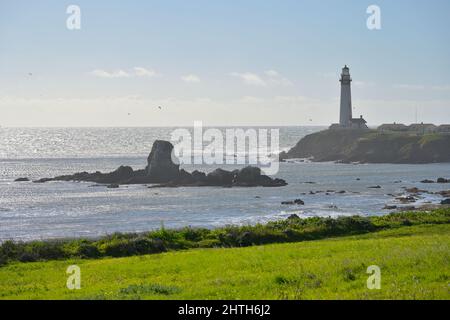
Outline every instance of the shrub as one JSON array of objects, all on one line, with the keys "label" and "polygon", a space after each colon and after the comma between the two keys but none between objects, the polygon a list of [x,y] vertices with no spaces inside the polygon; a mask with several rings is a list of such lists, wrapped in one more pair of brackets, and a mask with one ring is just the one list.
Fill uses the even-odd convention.
[{"label": "shrub", "polygon": [[143,234],[132,233],[128,234],[116,233],[103,237],[97,241],[84,239],[76,240],[60,240],[23,242],[5,241],[0,246],[0,266],[12,261],[29,262],[33,261],[69,258],[95,258],[104,256],[121,257],[164,252],[168,250],[175,250],[199,247],[207,248],[216,247],[239,247],[272,243],[289,242],[320,239],[327,237],[360,234],[385,229],[421,224],[427,224],[450,223],[450,210],[445,208],[429,212],[408,212],[394,213],[384,216],[362,217],[357,216],[333,218],[314,217],[305,219],[289,219],[250,226],[228,226],[212,230],[188,227],[176,230],[161,229]]}]

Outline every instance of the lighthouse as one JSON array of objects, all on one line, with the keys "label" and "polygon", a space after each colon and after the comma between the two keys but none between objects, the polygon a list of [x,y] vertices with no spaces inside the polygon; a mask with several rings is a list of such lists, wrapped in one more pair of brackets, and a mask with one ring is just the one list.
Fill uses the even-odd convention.
[{"label": "lighthouse", "polygon": [[332,124],[329,129],[368,129],[366,122],[362,116],[362,115],[358,118],[352,118],[352,106],[351,89],[351,85],[352,79],[350,75],[349,67],[346,64],[342,69],[341,77],[339,81],[341,85],[340,106],[340,116],[338,124]]},{"label": "lighthouse", "polygon": [[351,89],[351,84],[352,80],[350,74],[349,69],[346,64],[342,70],[340,81],[341,85],[340,106],[340,119],[339,124],[343,127],[351,127],[352,112]]}]

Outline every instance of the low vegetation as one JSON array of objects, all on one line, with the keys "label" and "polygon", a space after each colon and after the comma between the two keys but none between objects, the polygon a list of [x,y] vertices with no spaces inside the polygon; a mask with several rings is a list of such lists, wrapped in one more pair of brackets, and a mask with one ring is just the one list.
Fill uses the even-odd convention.
[{"label": "low vegetation", "polygon": [[[26,263],[14,262],[0,268],[0,299],[449,299],[450,263],[450,224],[440,224],[448,219],[448,213],[440,212],[420,216],[408,214],[382,217],[370,221],[377,228],[386,230],[357,235],[294,243],[274,244],[241,248],[212,248],[187,250],[121,258],[83,259],[73,259]],[[69,290],[66,286],[68,266],[76,264],[81,270],[81,289]],[[366,269],[374,264],[381,269],[381,288],[369,290],[367,286],[368,274]],[[274,225],[281,227],[294,223],[289,221]],[[314,224],[310,221],[304,225],[320,224],[318,219]]]},{"label": "low vegetation", "polygon": [[170,230],[164,228],[146,233],[114,234],[97,239],[71,239],[23,242],[5,241],[0,245],[0,265],[5,265],[12,262],[31,262],[74,258],[88,259],[106,257],[124,257],[159,253],[169,251],[196,248],[216,248],[243,247],[275,243],[283,243],[322,239],[332,237],[354,235],[407,226],[427,224],[450,224],[450,208],[428,212],[414,212],[394,213],[383,216],[362,217],[358,216],[333,218],[318,217],[303,219],[293,216],[285,220],[250,226],[229,226],[217,229],[189,228]]}]

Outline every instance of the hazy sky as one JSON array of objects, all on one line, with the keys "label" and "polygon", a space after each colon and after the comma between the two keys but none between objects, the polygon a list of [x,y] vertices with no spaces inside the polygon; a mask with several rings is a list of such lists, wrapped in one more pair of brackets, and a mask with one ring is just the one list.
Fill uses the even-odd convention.
[{"label": "hazy sky", "polygon": [[[343,64],[348,64],[354,81],[352,86],[355,117],[363,114],[370,126],[388,122],[414,122],[416,111],[420,122],[450,123],[450,0],[413,1],[345,0],[338,1],[262,0],[233,1],[229,0],[91,1],[36,1],[0,0],[0,126],[141,126],[192,125],[194,120],[201,120],[207,125],[326,125],[338,121],[339,103],[339,74]],[[76,3],[81,9],[81,30],[68,30],[66,26],[66,7]],[[376,3],[381,9],[381,30],[368,30],[366,7]]]}]

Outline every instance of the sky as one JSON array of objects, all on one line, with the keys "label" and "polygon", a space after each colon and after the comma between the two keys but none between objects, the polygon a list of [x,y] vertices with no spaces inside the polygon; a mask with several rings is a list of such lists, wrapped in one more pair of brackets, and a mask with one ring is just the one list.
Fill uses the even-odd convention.
[{"label": "sky", "polygon": [[[328,125],[339,120],[339,76],[342,66],[348,64],[353,80],[352,87],[354,116],[363,115],[370,125],[397,122],[409,123],[416,122],[450,123],[450,0],[413,1],[401,0],[324,0],[320,1],[280,0],[186,0],[122,1],[0,0],[0,126],[192,126],[194,121],[201,121],[208,126],[246,126]],[[72,30],[67,28],[66,22],[70,15],[66,12],[68,5],[77,5],[81,11],[80,29]],[[366,11],[371,4],[380,7],[381,30],[369,30],[366,22],[370,15]]]}]

